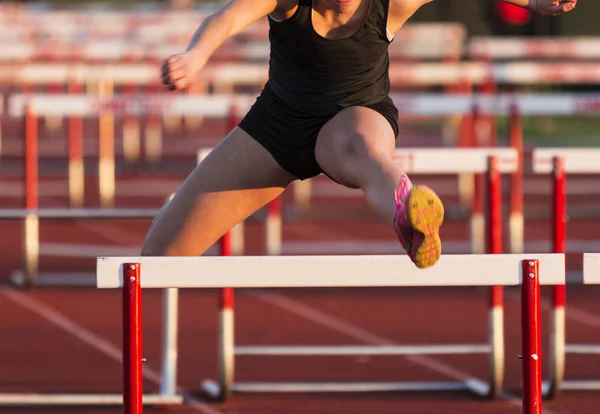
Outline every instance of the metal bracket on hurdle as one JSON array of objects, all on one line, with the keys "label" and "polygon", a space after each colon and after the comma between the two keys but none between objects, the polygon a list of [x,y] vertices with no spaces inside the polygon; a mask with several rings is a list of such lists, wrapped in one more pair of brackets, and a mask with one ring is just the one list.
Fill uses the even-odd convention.
[{"label": "metal bracket on hurdle", "polygon": [[[434,391],[465,390],[494,399],[501,393],[504,377],[504,359],[503,294],[502,286],[493,286],[490,291],[490,334],[488,343],[476,344],[396,346],[282,346],[236,345],[234,341],[234,292],[232,288],[221,289],[219,325],[219,377],[216,381],[208,380],[203,383],[204,390],[217,399],[227,399],[232,392],[238,392],[349,391],[414,391],[421,390]],[[350,355],[407,355],[490,354],[489,384],[482,388],[471,383],[451,382],[416,382],[383,384],[371,383],[345,384],[313,383],[234,383],[235,358],[239,356],[253,356]],[[487,174],[488,203],[488,237],[489,253],[502,254],[502,205],[501,174],[513,173],[518,167],[518,151],[511,148],[438,149],[414,149],[408,148],[397,154],[396,161],[401,164],[407,172],[417,171],[430,174],[461,173]]]},{"label": "metal bracket on hurdle", "polygon": [[[443,255],[437,264],[427,269],[416,269],[408,257],[396,255],[384,256],[327,256],[233,257],[226,260],[212,257],[189,257],[173,259],[168,257],[99,257],[97,261],[97,287],[101,289],[118,289],[122,291],[124,305],[123,332],[124,342],[123,359],[128,362],[124,371],[124,391],[127,413],[142,413],[140,403],[143,387],[140,353],[142,346],[142,328],[140,318],[143,289],[154,288],[166,289],[195,288],[247,289],[266,288],[330,288],[468,286],[520,286],[522,294],[521,314],[523,369],[523,414],[540,413],[542,403],[541,362],[540,285],[556,285],[565,283],[564,254],[498,254],[494,255]],[[395,383],[233,383],[233,336],[224,339],[221,335],[222,362],[221,369],[223,383],[208,382],[204,387],[213,391],[216,398],[226,399],[230,392],[339,392],[425,390],[439,389],[450,390],[464,389],[483,394],[487,391],[468,384],[436,384],[424,389],[415,384]],[[396,346],[378,354],[404,354]],[[311,351],[309,355],[339,355],[327,352],[316,353]],[[198,278],[199,273],[219,276]],[[600,276],[586,282],[600,283]],[[372,348],[366,348],[360,353],[371,353]],[[350,347],[349,353],[357,352],[355,347]],[[307,355],[302,349],[298,354]]]},{"label": "metal bracket on hurdle", "polygon": [[[532,155],[532,169],[535,174],[545,174],[552,177],[553,198],[552,205],[552,252],[557,253],[567,253],[566,239],[567,219],[567,175],[582,174],[600,174],[600,148],[535,148]],[[552,311],[552,320],[550,334],[550,372],[548,380],[545,384],[545,396],[550,399],[555,398],[561,390],[600,390],[600,380],[565,380],[564,376],[567,354],[600,355],[600,344],[567,344],[566,339],[566,290],[564,285],[553,286]],[[584,259],[584,273],[600,273],[600,256],[586,255]]]}]

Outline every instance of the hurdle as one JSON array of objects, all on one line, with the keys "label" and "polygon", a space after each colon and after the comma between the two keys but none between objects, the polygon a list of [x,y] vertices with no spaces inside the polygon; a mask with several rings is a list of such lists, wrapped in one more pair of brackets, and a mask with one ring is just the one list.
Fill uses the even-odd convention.
[{"label": "hurdle", "polygon": [[[600,148],[534,148],[532,155],[532,169],[534,173],[551,175],[553,191],[552,200],[552,252],[557,253],[567,253],[566,244],[567,222],[567,175],[576,174],[600,174]],[[566,290],[564,285],[558,285],[553,288],[552,309],[552,321],[550,333],[550,363],[549,384],[546,396],[553,399],[561,389],[568,390],[600,390],[600,380],[576,380],[564,381],[564,375],[566,354],[577,354],[596,355],[600,354],[600,345],[594,344],[566,344]],[[592,256],[585,256],[584,272],[592,271],[586,264],[590,266],[594,264]]]},{"label": "hurdle", "polygon": [[[77,277],[65,278],[57,274],[46,274],[43,278],[38,274],[39,250],[39,219],[58,219],[69,220],[81,218],[102,219],[112,219],[153,218],[161,210],[157,208],[114,208],[115,173],[114,168],[114,137],[107,126],[112,123],[113,116],[172,114],[197,115],[218,117],[231,116],[233,107],[244,108],[249,106],[253,98],[245,95],[201,96],[181,96],[158,94],[129,96],[125,95],[91,96],[73,93],[65,95],[18,94],[11,97],[8,112],[11,117],[24,117],[25,143],[25,209],[0,209],[0,220],[24,219],[24,263],[23,270],[14,272],[12,279],[17,286],[50,286],[57,285],[66,286],[77,285]],[[99,138],[108,137],[99,164],[99,186],[103,202],[100,208],[39,209],[38,192],[38,141],[37,116],[68,116],[75,119],[98,116],[102,119],[105,113],[110,114],[103,130],[109,131]],[[83,168],[81,168],[81,130],[79,122],[75,122],[70,139],[72,146],[70,153],[75,155],[69,162],[69,188],[71,201],[80,200],[82,196]]]},{"label": "hurdle", "polygon": [[[490,333],[488,344],[429,345],[409,346],[402,346],[389,349],[385,347],[359,347],[337,346],[332,347],[312,346],[234,346],[234,290],[230,287],[223,289],[220,294],[219,316],[221,361],[219,382],[205,381],[204,388],[213,395],[218,394],[229,395],[232,388],[271,390],[291,389],[284,385],[266,384],[246,386],[232,384],[232,372],[235,356],[268,355],[345,355],[349,352],[385,355],[436,354],[440,355],[455,354],[490,354],[490,387],[487,392],[490,398],[496,397],[501,390],[504,377],[504,359],[503,292],[501,286],[494,286],[490,291],[489,313]],[[518,169],[518,152],[511,148],[450,148],[443,151],[433,148],[406,148],[398,151],[393,160],[409,172],[416,171],[426,174],[462,173],[460,172],[487,174],[488,205],[487,246],[489,253],[502,254],[502,213],[501,174],[512,173]],[[435,384],[410,383],[397,386],[401,389],[449,390],[457,388],[457,384]],[[482,255],[486,248],[486,239],[479,241]],[[483,205],[482,205],[480,225],[485,229]],[[206,156],[208,149],[199,153],[199,160]],[[316,389],[312,386],[297,385],[301,389]],[[281,234],[278,239],[281,244]]]},{"label": "hurdle", "polygon": [[[541,413],[541,366],[540,285],[557,285],[565,283],[564,254],[500,254],[496,255],[443,255],[435,266],[422,270],[416,269],[407,256],[309,256],[215,257],[104,257],[97,258],[97,289],[122,289],[123,303],[124,361],[124,391],[127,413],[142,413],[139,396],[142,392],[142,328],[140,318],[142,306],[142,289],[151,288],[315,288],[334,287],[343,288],[430,286],[510,286],[521,285],[522,292],[523,360],[523,413]],[[226,390],[216,386],[221,399],[226,391],[243,392],[311,392],[414,391],[414,384],[390,383],[329,383],[295,384],[225,383]],[[351,347],[346,349],[348,353],[402,354],[404,349],[396,347],[367,348],[360,350]],[[467,390],[484,395],[488,392],[466,383],[437,385],[446,390]],[[233,378],[233,359],[230,353],[220,355],[221,370],[225,370],[228,380]],[[232,343],[221,343],[221,351],[231,348]]]}]

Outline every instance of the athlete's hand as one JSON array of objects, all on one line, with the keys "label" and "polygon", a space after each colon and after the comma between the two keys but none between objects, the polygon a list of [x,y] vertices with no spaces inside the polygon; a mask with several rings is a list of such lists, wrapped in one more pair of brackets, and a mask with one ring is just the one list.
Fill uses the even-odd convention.
[{"label": "athlete's hand", "polygon": [[202,64],[198,60],[191,52],[184,53],[173,55],[166,59],[162,66],[162,83],[168,86],[169,90],[176,91],[186,89],[194,83],[198,74],[202,68]]},{"label": "athlete's hand", "polygon": [[529,4],[527,8],[544,16],[555,16],[563,14],[568,12],[572,10],[576,7],[577,0],[529,0]]}]

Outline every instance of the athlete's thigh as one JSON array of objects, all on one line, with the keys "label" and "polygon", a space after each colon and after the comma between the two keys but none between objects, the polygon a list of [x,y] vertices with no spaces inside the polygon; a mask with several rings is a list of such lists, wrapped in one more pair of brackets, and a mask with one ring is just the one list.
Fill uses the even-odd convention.
[{"label": "athlete's thigh", "polygon": [[295,178],[280,167],[267,151],[240,128],[235,128],[223,141],[219,143],[185,180],[172,199],[155,219],[147,234],[142,253],[147,256],[194,256],[202,254],[225,233],[238,223],[278,196]]},{"label": "athlete's thigh", "polygon": [[372,109],[364,107],[348,107],[337,114],[322,127],[317,138],[315,153],[318,164],[325,173],[338,182],[348,187],[358,188],[362,169],[367,167],[369,163],[378,158],[385,157],[392,157],[395,149],[395,139],[394,132],[390,124],[384,116]]}]

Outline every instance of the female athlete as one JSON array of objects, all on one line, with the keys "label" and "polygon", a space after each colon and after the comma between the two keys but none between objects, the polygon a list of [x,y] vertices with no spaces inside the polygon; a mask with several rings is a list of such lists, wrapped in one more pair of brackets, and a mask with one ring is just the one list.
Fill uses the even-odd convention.
[{"label": "female athlete", "polygon": [[[408,177],[392,160],[398,129],[398,112],[389,96],[388,47],[395,34],[419,8],[432,0],[230,0],[218,11],[204,20],[194,35],[186,52],[169,57],[162,67],[162,82],[172,90],[182,90],[190,86],[213,53],[227,39],[241,32],[261,18],[267,18],[270,26],[269,36],[271,47],[268,82],[254,104],[237,127],[230,132],[193,171],[151,225],[142,250],[144,256],[200,256],[226,232],[282,193],[291,182],[310,178],[323,173],[341,185],[362,190],[370,206],[392,225],[402,246],[417,267],[424,268],[434,265],[441,255],[440,227],[443,221],[444,207],[438,196],[428,187],[412,185]],[[573,10],[577,0],[505,0],[544,15],[556,15]]]}]

